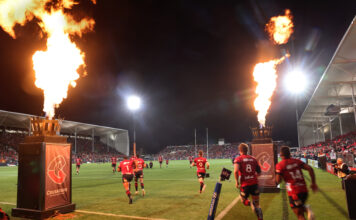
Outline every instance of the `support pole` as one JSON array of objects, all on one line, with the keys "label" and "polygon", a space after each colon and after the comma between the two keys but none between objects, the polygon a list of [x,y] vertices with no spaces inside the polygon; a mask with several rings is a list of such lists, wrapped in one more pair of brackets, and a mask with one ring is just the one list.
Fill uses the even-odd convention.
[{"label": "support pole", "polygon": [[339,118],[340,135],[343,135],[342,120],[342,117],[340,113],[338,118]]},{"label": "support pole", "polygon": [[208,128],[206,128],[206,134],[207,148],[207,158],[209,158],[209,148],[208,135]]},{"label": "support pole", "polygon": [[109,134],[107,134],[106,137],[107,151],[108,153],[109,151]]},{"label": "support pole", "polygon": [[298,140],[298,144],[299,150],[301,148],[300,137],[299,126],[298,122],[299,118],[298,113],[298,108],[296,108],[296,118],[297,132]]},{"label": "support pole", "polygon": [[332,127],[332,121],[330,117],[329,116],[329,121],[330,135],[330,140],[334,139],[333,138]]},{"label": "support pole", "polygon": [[75,137],[74,144],[75,152],[77,155],[77,127],[75,127]]},{"label": "support pole", "polygon": [[196,142],[196,129],[194,129],[194,136],[195,140],[194,144],[195,152],[195,157],[197,157],[197,153]]},{"label": "support pole", "polygon": [[316,142],[316,138],[315,133],[316,131],[314,127],[314,123],[312,123],[312,129],[313,133],[314,145]]},{"label": "support pole", "polygon": [[316,130],[317,134],[317,142],[321,142],[320,141],[319,128],[318,121],[316,121],[316,126],[317,126]]},{"label": "support pole", "polygon": [[92,152],[94,152],[94,129],[92,129]]},{"label": "support pole", "polygon": [[355,126],[356,128],[356,115],[355,106],[356,104],[354,94],[354,87],[352,82],[351,86],[352,94],[353,109],[354,114]]}]

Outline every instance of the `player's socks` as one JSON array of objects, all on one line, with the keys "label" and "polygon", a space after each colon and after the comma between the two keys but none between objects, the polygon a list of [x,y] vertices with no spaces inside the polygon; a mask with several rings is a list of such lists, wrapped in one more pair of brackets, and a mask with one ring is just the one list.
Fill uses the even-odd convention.
[{"label": "player's socks", "polygon": [[200,193],[202,193],[202,190],[204,186],[204,183],[202,182],[200,182]]},{"label": "player's socks", "polygon": [[315,218],[314,214],[309,205],[306,205],[305,208],[307,213],[308,219],[309,220],[314,220]]},{"label": "player's socks", "polygon": [[263,216],[262,209],[260,208],[255,208],[254,210],[258,218],[258,220],[263,220]]},{"label": "player's socks", "polygon": [[144,190],[144,183],[141,183],[141,189]]},{"label": "player's socks", "polygon": [[137,193],[138,190],[138,184],[139,183],[135,182],[135,187]]},{"label": "player's socks", "polygon": [[243,201],[243,204],[246,206],[250,206],[250,200],[247,199]]}]

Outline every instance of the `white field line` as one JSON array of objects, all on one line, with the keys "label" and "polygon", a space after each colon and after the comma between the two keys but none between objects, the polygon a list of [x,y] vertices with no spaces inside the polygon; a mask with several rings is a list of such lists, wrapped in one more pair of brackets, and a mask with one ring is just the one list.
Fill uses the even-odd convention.
[{"label": "white field line", "polygon": [[232,207],[236,205],[237,202],[241,199],[239,195],[238,197],[233,200],[232,203],[229,204],[224,210],[219,213],[219,215],[214,219],[216,220],[220,220],[230,211]]},{"label": "white field line", "polygon": [[[167,219],[155,218],[144,217],[136,216],[123,215],[117,214],[107,213],[97,212],[82,210],[75,210],[75,212],[88,214],[92,214],[104,216],[108,216],[122,218],[136,219],[149,220],[165,220]],[[11,205],[16,205],[15,203],[1,202],[0,203],[0,204]]]},{"label": "white field line", "polygon": [[136,216],[122,215],[118,214],[104,213],[100,212],[96,212],[81,210],[75,210],[75,212],[90,214],[93,214],[105,216],[117,217],[124,218],[137,219],[154,220],[164,220],[166,219],[154,218],[142,217]]},{"label": "white field line", "polygon": [[0,202],[0,204],[9,205],[17,205],[14,203],[4,202]]}]

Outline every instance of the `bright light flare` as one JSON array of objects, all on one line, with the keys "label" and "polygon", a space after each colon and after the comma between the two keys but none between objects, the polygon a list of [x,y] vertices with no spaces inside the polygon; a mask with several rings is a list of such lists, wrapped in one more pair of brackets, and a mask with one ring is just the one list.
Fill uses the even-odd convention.
[{"label": "bright light flare", "polygon": [[268,33],[271,39],[273,39],[274,43],[279,44],[285,44],[289,41],[288,40],[293,32],[293,28],[294,26],[292,21],[292,17],[293,18],[289,9],[285,9],[285,15],[283,16],[278,16],[272,17],[268,23],[266,25],[266,30]]},{"label": "bright light flare", "polygon": [[141,105],[141,99],[137,96],[133,96],[135,95],[128,97],[127,100],[127,106],[131,111],[135,111],[139,109]]},{"label": "bright light flare", "polygon": [[305,89],[307,85],[307,80],[305,74],[299,70],[295,70],[295,71],[288,73],[284,80],[286,88],[291,92],[294,94],[298,94],[302,93]]},{"label": "bright light flare", "polygon": [[266,62],[259,63],[255,65],[253,75],[254,79],[257,83],[256,92],[257,96],[254,102],[255,109],[258,113],[257,117],[260,125],[265,126],[266,116],[270,107],[271,103],[271,98],[275,90],[277,83],[277,75],[276,66],[282,62],[283,62],[285,58],[290,55],[283,56],[284,57]]}]

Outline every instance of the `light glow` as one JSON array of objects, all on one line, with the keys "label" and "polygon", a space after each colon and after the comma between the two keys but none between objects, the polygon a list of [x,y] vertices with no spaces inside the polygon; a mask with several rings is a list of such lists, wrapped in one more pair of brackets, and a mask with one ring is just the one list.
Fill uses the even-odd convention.
[{"label": "light glow", "polygon": [[285,81],[285,85],[289,91],[293,93],[294,94],[298,94],[302,93],[305,89],[307,85],[307,80],[305,74],[299,70],[294,70],[296,71],[291,72],[286,76]]},{"label": "light glow", "polygon": [[131,111],[135,111],[139,109],[141,105],[141,99],[137,96],[133,95],[129,97],[128,97],[127,101],[127,105],[128,107]]}]

